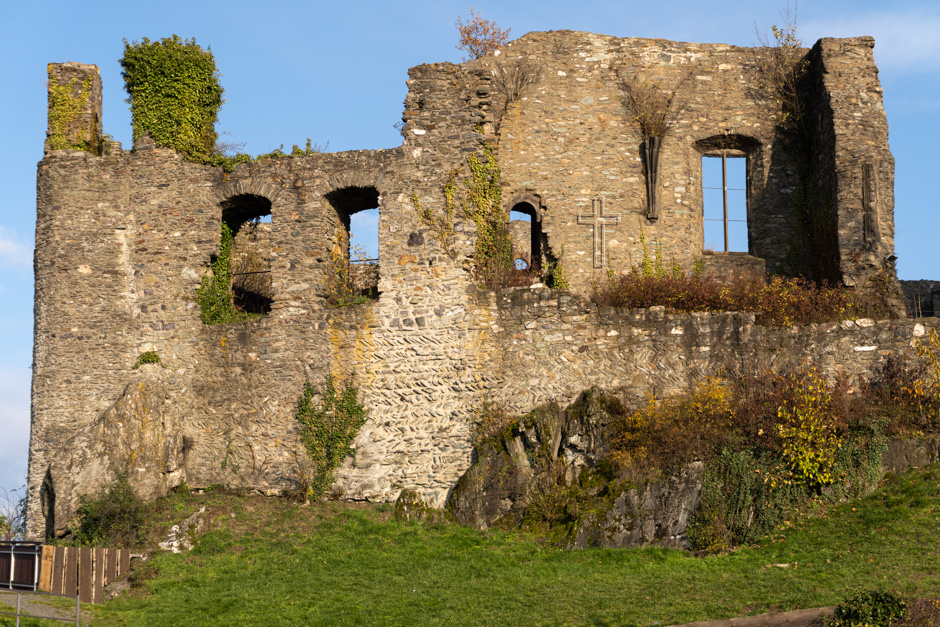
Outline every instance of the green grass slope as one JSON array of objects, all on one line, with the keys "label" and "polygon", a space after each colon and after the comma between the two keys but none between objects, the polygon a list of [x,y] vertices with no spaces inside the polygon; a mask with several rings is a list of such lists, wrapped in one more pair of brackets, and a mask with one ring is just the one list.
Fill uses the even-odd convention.
[{"label": "green grass slope", "polygon": [[887,480],[869,497],[791,520],[761,542],[728,555],[703,557],[662,549],[568,551],[544,546],[526,534],[479,531],[451,524],[404,524],[389,519],[389,507],[369,508],[330,504],[302,507],[279,499],[243,498],[214,494],[169,497],[163,504],[163,518],[179,520],[199,505],[207,505],[213,527],[190,554],[159,554],[145,568],[153,576],[127,596],[95,608],[96,625],[300,625],[323,624],[376,625],[491,624],[660,625],[835,604],[856,590],[879,587],[896,590],[907,597],[940,597],[940,465],[935,465]]}]

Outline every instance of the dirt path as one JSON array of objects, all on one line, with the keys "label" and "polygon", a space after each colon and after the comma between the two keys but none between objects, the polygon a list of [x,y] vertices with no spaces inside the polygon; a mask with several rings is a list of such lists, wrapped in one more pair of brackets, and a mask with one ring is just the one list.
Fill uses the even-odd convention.
[{"label": "dirt path", "polygon": [[753,616],[683,624],[674,627],[810,627],[819,623],[815,622],[821,617],[830,616],[835,609],[834,607],[814,608]]},{"label": "dirt path", "polygon": [[[39,593],[22,592],[20,596],[20,606],[21,616],[28,614],[34,617],[67,619],[73,621],[75,616],[74,601],[60,596],[50,596]],[[16,612],[17,595],[15,591],[0,590],[0,612]],[[90,614],[83,609],[80,613],[80,624],[85,625],[90,624]],[[12,616],[0,615],[0,618],[15,620]]]}]

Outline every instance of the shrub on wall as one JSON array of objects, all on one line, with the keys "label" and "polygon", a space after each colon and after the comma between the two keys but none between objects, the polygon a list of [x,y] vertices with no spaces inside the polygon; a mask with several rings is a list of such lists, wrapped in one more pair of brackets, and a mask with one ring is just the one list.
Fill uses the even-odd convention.
[{"label": "shrub on wall", "polygon": [[124,54],[120,62],[131,109],[134,141],[148,132],[157,145],[175,149],[193,161],[205,163],[213,159],[217,137],[215,125],[223,94],[213,54],[197,45],[195,39],[183,39],[174,35],[157,41],[124,42]]},{"label": "shrub on wall", "polygon": [[767,281],[754,275],[734,276],[730,282],[723,282],[711,277],[695,273],[689,275],[675,271],[667,272],[660,266],[652,270],[639,266],[619,275],[611,274],[606,282],[595,283],[592,288],[591,300],[603,306],[630,308],[647,308],[651,306],[664,306],[671,312],[720,311],[745,311],[757,313],[758,324],[780,326],[803,325],[861,317],[892,318],[897,316],[888,307],[880,306],[882,299],[872,297],[871,292],[815,284],[800,278],[787,279],[777,276]]}]

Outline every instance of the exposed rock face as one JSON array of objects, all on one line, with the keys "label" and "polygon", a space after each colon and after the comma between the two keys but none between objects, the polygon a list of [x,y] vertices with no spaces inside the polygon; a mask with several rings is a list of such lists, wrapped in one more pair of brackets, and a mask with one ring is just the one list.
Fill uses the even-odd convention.
[{"label": "exposed rock face", "polygon": [[922,467],[937,462],[940,458],[940,435],[933,434],[924,438],[896,440],[891,442],[882,460],[883,473],[900,473],[915,467]]},{"label": "exposed rock face", "polygon": [[191,550],[195,544],[197,535],[205,531],[207,527],[207,523],[205,517],[206,507],[204,506],[177,525],[172,526],[165,539],[159,543],[159,548],[175,553],[179,553]]},{"label": "exposed rock face", "polygon": [[171,403],[171,391],[165,380],[168,376],[160,365],[146,365],[139,369],[115,404],[102,413],[95,422],[75,432],[53,457],[43,484],[43,506],[52,516],[47,515],[47,533],[58,534],[65,531],[82,494],[91,494],[114,481],[117,473],[126,473],[131,485],[142,498],[149,500],[165,495],[169,489],[179,484],[184,476],[183,462],[186,439]]},{"label": "exposed rock face", "polygon": [[655,482],[634,486],[612,474],[606,460],[609,452],[609,426],[612,416],[624,410],[617,399],[592,389],[582,394],[564,411],[554,404],[542,407],[505,427],[503,432],[479,443],[477,459],[455,488],[449,503],[457,521],[483,529],[493,526],[547,525],[552,529],[550,537],[569,546],[581,548],[590,546],[627,547],[655,544],[680,547],[688,546],[684,533],[701,491],[701,462],[691,463],[674,475]]},{"label": "exposed rock face", "polygon": [[624,491],[617,497],[606,511],[587,514],[578,526],[574,545],[577,549],[592,546],[627,547],[655,544],[679,548],[689,548],[689,542],[685,534],[691,515],[698,504],[702,488],[703,463],[697,460],[669,477]]}]

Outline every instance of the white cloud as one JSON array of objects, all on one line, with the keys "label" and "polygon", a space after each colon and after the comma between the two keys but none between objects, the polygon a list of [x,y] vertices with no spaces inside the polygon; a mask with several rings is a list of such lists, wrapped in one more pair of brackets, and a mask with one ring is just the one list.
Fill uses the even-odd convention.
[{"label": "white cloud", "polygon": [[918,9],[899,12],[872,11],[835,19],[815,20],[800,24],[800,31],[808,45],[820,37],[846,37],[870,35],[876,39],[875,58],[880,68],[904,72],[940,70],[940,56],[937,52],[937,38],[940,31],[940,12]]},{"label": "white cloud", "polygon": [[0,225],[0,266],[31,266],[33,257],[32,248],[29,244],[22,242],[15,232]]}]

